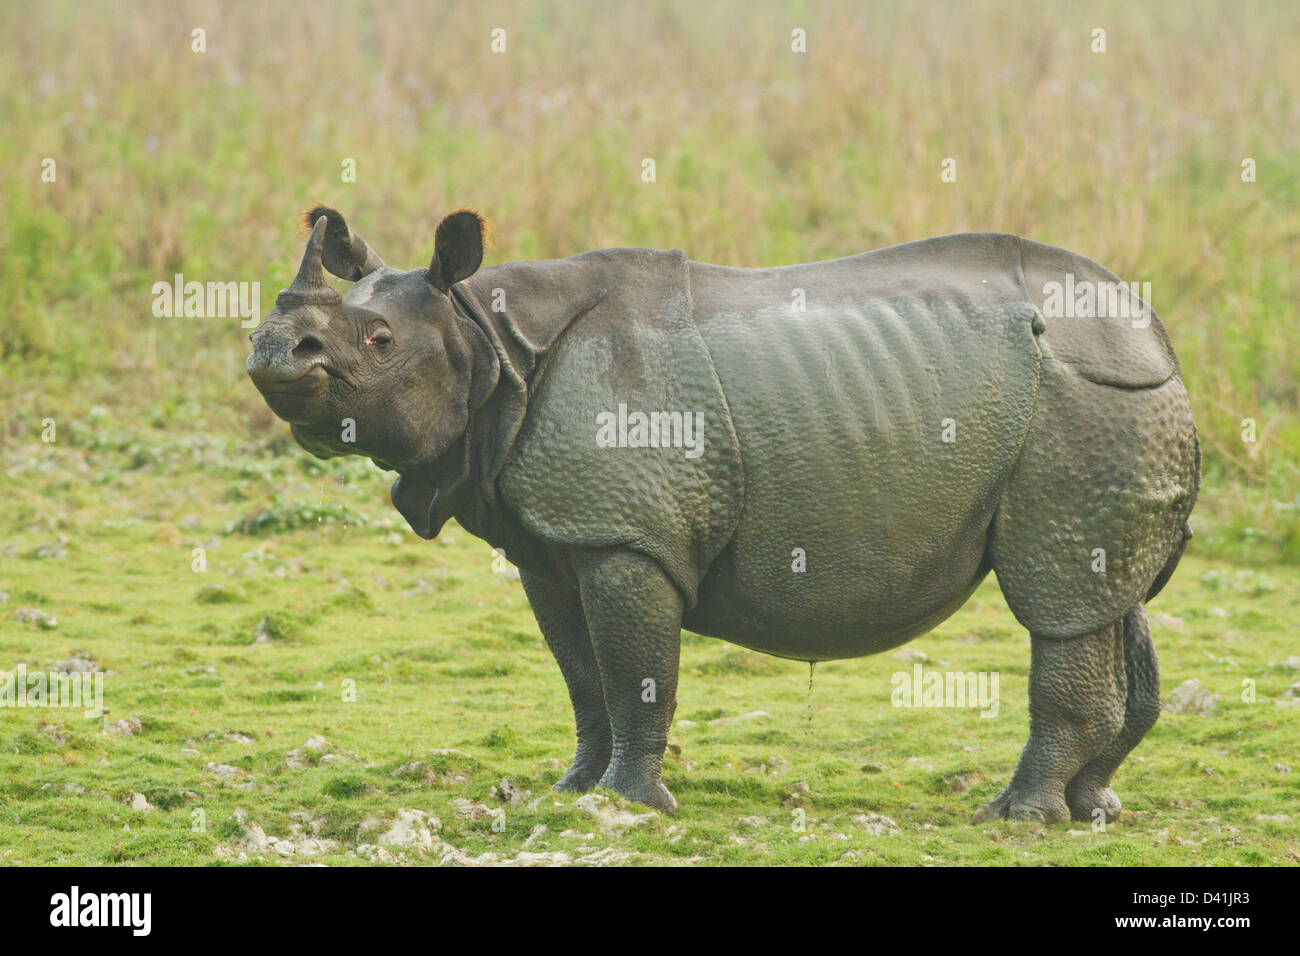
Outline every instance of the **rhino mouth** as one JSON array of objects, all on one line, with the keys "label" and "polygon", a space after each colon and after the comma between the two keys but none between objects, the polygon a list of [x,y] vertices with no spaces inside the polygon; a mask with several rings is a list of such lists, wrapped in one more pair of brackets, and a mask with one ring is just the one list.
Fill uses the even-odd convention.
[{"label": "rhino mouth", "polygon": [[333,373],[324,364],[316,363],[295,377],[284,379],[254,379],[254,383],[264,396],[279,395],[286,395],[302,397],[316,394]]},{"label": "rhino mouth", "polygon": [[286,379],[255,381],[256,386],[270,409],[282,420],[292,423],[308,424],[320,416],[314,413],[321,412],[321,400],[328,391],[328,382],[331,377],[330,371],[318,363],[294,379]]}]

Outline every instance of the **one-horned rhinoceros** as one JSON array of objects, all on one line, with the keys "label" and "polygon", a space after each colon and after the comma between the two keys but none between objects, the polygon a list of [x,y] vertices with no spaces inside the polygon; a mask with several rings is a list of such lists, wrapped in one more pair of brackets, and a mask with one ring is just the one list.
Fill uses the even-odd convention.
[{"label": "one-horned rhinoceros", "polygon": [[[1111,775],[1153,724],[1159,711],[1157,664],[1144,606],[1167,582],[1183,551],[1199,480],[1199,447],[1178,365],[1161,321],[1110,272],[1080,255],[1008,234],[967,234],[928,239],[827,262],[750,270],[695,263],[681,252],[623,248],[482,268],[483,220],[468,210],[442,220],[428,268],[389,269],[333,208],[309,210],[310,238],[297,277],[253,336],[248,374],[303,448],[320,457],[359,453],[397,474],[391,501],[421,538],[434,538],[450,517],[509,556],[567,684],[577,722],[577,756],[556,787],[581,791],[600,785],[663,811],[676,808],[660,770],[675,705],[681,628],[806,662],[855,657],[891,649],[943,621],[993,569],[1010,608],[1031,637],[1029,740],[1008,785],[975,818],[1094,819],[1119,813]],[[342,296],[326,282],[321,268],[355,284]]]}]

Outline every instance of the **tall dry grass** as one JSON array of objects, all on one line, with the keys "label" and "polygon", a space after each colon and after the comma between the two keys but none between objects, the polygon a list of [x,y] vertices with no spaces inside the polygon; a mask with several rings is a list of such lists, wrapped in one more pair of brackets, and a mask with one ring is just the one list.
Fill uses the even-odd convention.
[{"label": "tall dry grass", "polygon": [[[0,390],[12,418],[99,402],[125,415],[196,400],[217,428],[261,428],[269,423],[242,379],[243,333],[235,320],[154,319],[150,286],[178,272],[202,280],[264,282],[263,311],[296,264],[295,212],[310,199],[335,203],[393,265],[425,262],[439,213],[462,204],[480,208],[496,226],[495,260],[559,256],[612,244],[682,247],[695,259],[748,266],[832,257],[938,233],[971,230],[1011,231],[1087,253],[1129,279],[1147,282],[1179,352],[1205,444],[1212,498],[1234,515],[1240,532],[1264,529],[1300,551],[1300,332],[1296,262],[1300,227],[1300,7],[1285,2],[1035,3],[770,3],[626,2],[435,4],[396,1],[380,3],[53,3],[0,8],[0,145],[5,173],[0,240]],[[40,182],[42,158],[57,159],[58,183]],[[957,159],[958,182],[940,183],[942,158]],[[344,157],[357,160],[358,182],[339,182]],[[791,52],[791,29],[807,30],[807,54]],[[1241,441],[1241,419],[1256,419],[1260,441]],[[1241,160],[1256,159],[1258,183],[1241,182]],[[643,158],[657,160],[657,183],[640,182]],[[492,28],[506,29],[507,53],[490,51]],[[190,52],[193,28],[206,29],[207,53]],[[1091,51],[1093,28],[1107,30],[1107,53]]]}]

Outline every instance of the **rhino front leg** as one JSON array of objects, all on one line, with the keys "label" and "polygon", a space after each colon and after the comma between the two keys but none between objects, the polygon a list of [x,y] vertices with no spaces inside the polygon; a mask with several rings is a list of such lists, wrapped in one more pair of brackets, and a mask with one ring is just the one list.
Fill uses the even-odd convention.
[{"label": "rhino front leg", "polygon": [[566,593],[521,569],[520,578],[545,640],[560,668],[567,686],[575,716],[577,739],[577,749],[571,768],[553,787],[558,790],[585,792],[594,787],[607,769],[612,751],[612,738],[609,718],[606,708],[600,672],[589,635],[581,601],[576,593]]},{"label": "rhino front leg", "polygon": [[655,561],[638,553],[617,549],[585,552],[577,558],[582,603],[600,672],[613,736],[613,750],[609,766],[599,783],[630,799],[669,813],[676,810],[676,801],[661,780],[662,760],[675,707],[683,604],[679,591]]},{"label": "rhino front leg", "polygon": [[1118,622],[1096,633],[1069,639],[1031,637],[1030,700],[1030,736],[1007,788],[977,811],[972,822],[1004,818],[1054,823],[1067,821],[1071,814],[1066,799],[1066,786],[1089,761],[1103,752],[1118,735],[1125,720],[1126,685],[1123,652],[1123,624]]}]

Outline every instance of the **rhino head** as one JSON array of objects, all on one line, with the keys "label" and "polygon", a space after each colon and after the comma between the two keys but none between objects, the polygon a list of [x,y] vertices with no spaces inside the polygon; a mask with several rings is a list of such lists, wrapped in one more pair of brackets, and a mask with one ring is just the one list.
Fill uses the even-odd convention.
[{"label": "rhino head", "polygon": [[[393,491],[394,503],[422,535],[431,530],[428,512],[438,494],[463,481],[468,471],[467,431],[472,414],[486,401],[498,379],[497,357],[482,329],[452,307],[452,286],[477,272],[484,253],[483,219],[475,212],[462,210],[445,217],[435,232],[435,252],[428,267],[405,271],[389,268],[334,209],[317,206],[303,216],[312,233],[292,286],[278,294],[275,308],[249,337],[254,348],[246,363],[248,374],[275,414],[290,424],[294,439],[320,459],[357,453],[402,476]],[[343,296],[325,281],[323,270],[355,284]]]}]

